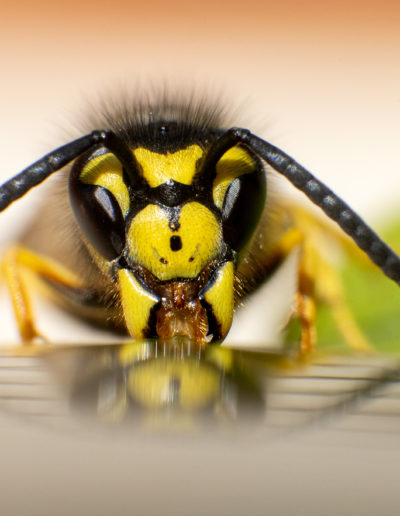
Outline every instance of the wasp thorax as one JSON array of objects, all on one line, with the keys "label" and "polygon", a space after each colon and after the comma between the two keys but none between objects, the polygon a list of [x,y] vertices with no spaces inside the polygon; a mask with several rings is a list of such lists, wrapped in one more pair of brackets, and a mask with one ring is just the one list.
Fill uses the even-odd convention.
[{"label": "wasp thorax", "polygon": [[148,270],[161,281],[170,280],[174,278],[196,278],[208,263],[220,254],[222,247],[222,231],[221,226],[213,213],[203,205],[197,202],[187,202],[179,211],[178,220],[171,221],[171,217],[176,217],[172,210],[150,203],[133,218],[128,233],[127,241],[128,253],[131,262],[138,264]]}]

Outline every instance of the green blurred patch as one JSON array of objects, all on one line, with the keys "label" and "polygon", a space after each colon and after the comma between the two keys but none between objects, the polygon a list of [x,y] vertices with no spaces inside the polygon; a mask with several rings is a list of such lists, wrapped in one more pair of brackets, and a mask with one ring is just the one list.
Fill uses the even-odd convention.
[{"label": "green blurred patch", "polygon": [[[349,306],[359,326],[374,348],[381,352],[400,354],[400,288],[392,281],[387,278],[374,266],[349,256],[342,267],[342,275]],[[318,333],[318,344],[320,348],[338,348],[346,347],[327,306],[321,306],[318,311],[317,329]],[[400,251],[400,215],[396,221],[387,226],[385,230],[380,232],[384,240],[390,244],[396,251]]]}]

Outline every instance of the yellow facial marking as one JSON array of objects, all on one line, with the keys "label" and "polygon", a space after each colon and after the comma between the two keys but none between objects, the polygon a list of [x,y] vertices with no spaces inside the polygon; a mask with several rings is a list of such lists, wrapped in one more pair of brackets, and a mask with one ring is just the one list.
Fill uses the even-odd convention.
[{"label": "yellow facial marking", "polygon": [[123,180],[122,166],[119,160],[111,153],[107,153],[92,159],[85,166],[79,176],[81,181],[86,184],[91,184],[101,186],[105,188],[111,192],[117,201],[124,216],[126,215],[129,210],[129,195],[128,190]]},{"label": "yellow facial marking", "polygon": [[191,146],[173,153],[160,154],[141,147],[134,150],[134,154],[137,160],[141,164],[143,175],[151,187],[156,187],[170,180],[174,180],[187,185],[190,185],[196,172],[196,164],[203,154],[203,150],[197,145],[191,145]]},{"label": "yellow facial marking", "polygon": [[217,164],[217,175],[214,182],[213,189],[213,198],[214,202],[218,208],[222,209],[224,199],[227,188],[234,179],[244,174],[253,172],[255,168],[254,162],[250,154],[245,149],[238,147],[233,147],[224,154]]},{"label": "yellow facial marking", "polygon": [[234,274],[234,267],[232,262],[225,262],[218,271],[216,280],[209,289],[205,292],[204,297],[206,301],[210,304],[217,321],[220,325],[222,339],[224,338],[228,332],[232,323],[234,303],[234,290],[233,286]]},{"label": "yellow facial marking", "polygon": [[156,296],[142,287],[142,286],[131,272],[125,269],[120,269],[118,273],[121,300],[125,321],[129,334],[133,337],[139,339],[145,337],[145,330],[148,325],[150,312],[153,307],[159,300]]},{"label": "yellow facial marking", "polygon": [[133,261],[143,266],[158,278],[163,281],[175,278],[195,278],[210,261],[218,255],[222,241],[222,233],[221,228],[213,213],[200,203],[190,202],[183,206],[179,219],[180,228],[176,231],[171,231],[167,211],[154,204],[146,206],[133,220],[129,229],[128,236],[130,255]]}]

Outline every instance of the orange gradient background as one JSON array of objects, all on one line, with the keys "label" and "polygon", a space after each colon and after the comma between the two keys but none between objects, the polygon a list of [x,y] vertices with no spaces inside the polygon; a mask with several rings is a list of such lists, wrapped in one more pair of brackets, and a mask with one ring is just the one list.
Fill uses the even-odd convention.
[{"label": "orange gradient background", "polygon": [[[63,1],[57,2],[20,2],[2,5],[0,24],[0,64],[1,74],[0,117],[2,158],[1,179],[9,177],[65,139],[69,129],[73,127],[83,101],[122,87],[145,90],[149,84],[186,87],[218,92],[243,115],[237,121],[269,138],[325,180],[365,216],[378,220],[383,212],[396,206],[400,190],[398,157],[400,106],[400,4],[395,1],[285,1],[277,3],[269,1],[193,2]],[[4,235],[9,225],[3,220],[19,218],[21,209],[11,208],[13,215],[3,214],[0,235]]]}]

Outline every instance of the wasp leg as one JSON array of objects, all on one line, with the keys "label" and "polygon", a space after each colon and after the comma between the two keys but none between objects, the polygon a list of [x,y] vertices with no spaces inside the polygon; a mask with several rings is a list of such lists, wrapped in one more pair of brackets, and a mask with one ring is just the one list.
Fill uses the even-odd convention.
[{"label": "wasp leg", "polygon": [[271,262],[281,261],[291,253],[296,248],[300,248],[300,253],[297,274],[297,290],[295,302],[295,314],[299,319],[301,326],[301,335],[300,352],[305,355],[315,350],[317,338],[315,325],[316,315],[316,306],[314,282],[313,276],[312,255],[307,250],[303,233],[298,228],[294,227],[285,232],[277,243],[274,251],[270,257]]},{"label": "wasp leg", "polygon": [[27,344],[37,339],[46,340],[36,327],[29,291],[29,280],[28,273],[31,272],[40,277],[73,289],[82,288],[82,282],[71,272],[57,263],[20,246],[16,246],[9,249],[6,253],[3,260],[2,267],[5,281],[9,291],[21,338]]},{"label": "wasp leg", "polygon": [[325,303],[330,310],[339,330],[348,346],[357,351],[369,352],[373,349],[358,326],[348,306],[340,275],[332,264],[325,258],[319,249],[324,249],[337,239],[337,233],[324,226],[319,226],[319,220],[314,218],[307,213],[302,214],[298,212],[296,219],[297,225],[285,232],[276,244],[273,251],[269,257],[269,261],[281,261],[297,247],[299,251],[299,260],[297,270],[297,293],[296,291],[294,317],[298,317],[301,327],[300,353],[305,356],[316,348],[317,343],[316,320],[318,303]]},{"label": "wasp leg", "polygon": [[319,249],[327,249],[337,238],[337,234],[329,228],[320,225],[319,221],[308,214],[297,212],[297,222],[300,226],[299,230],[303,235],[303,240],[298,270],[297,315],[300,319],[302,331],[301,344],[301,353],[308,353],[314,349],[317,339],[315,327],[316,311],[317,302],[325,303],[329,308],[340,332],[349,347],[358,351],[368,352],[373,349],[359,328],[348,306],[341,278],[336,269],[323,254]]},{"label": "wasp leg", "polygon": [[298,284],[296,296],[296,314],[300,321],[301,327],[301,334],[300,353],[304,355],[308,354],[314,350],[316,346],[317,339],[315,323],[316,317],[315,282],[312,275],[310,264],[310,256],[307,252],[304,244],[301,250],[298,268]]}]

